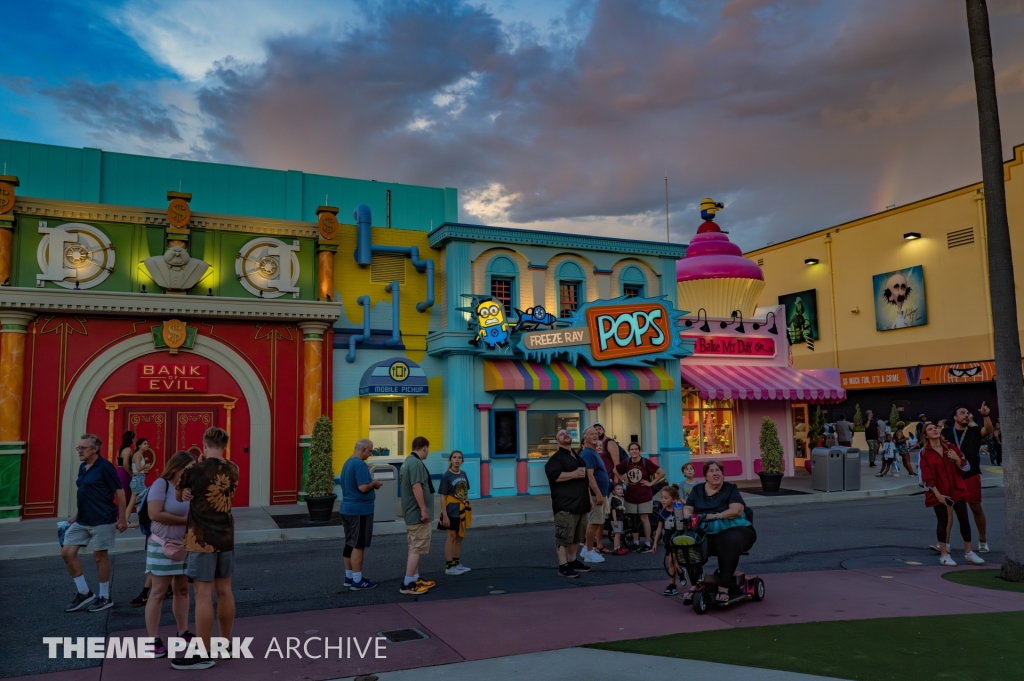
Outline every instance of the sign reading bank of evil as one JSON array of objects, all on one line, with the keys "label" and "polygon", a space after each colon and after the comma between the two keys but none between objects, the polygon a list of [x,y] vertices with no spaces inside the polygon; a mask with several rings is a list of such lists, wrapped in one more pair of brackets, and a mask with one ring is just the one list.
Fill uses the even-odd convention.
[{"label": "sign reading bank of evil", "polygon": [[376,395],[385,395],[412,396],[428,394],[428,384],[425,372],[417,363],[405,358],[391,358],[373,365],[364,372],[359,385],[359,396]]},{"label": "sign reading bank of evil", "polygon": [[140,363],[138,367],[137,388],[139,392],[196,392],[201,393],[207,391],[208,365],[204,364],[175,364],[153,363]]},{"label": "sign reading bank of evil", "polygon": [[660,359],[677,359],[693,353],[693,339],[674,336],[671,330],[676,319],[685,313],[673,309],[663,298],[618,298],[613,300],[599,300],[584,304],[567,322],[571,325],[546,330],[525,332],[519,335],[517,349],[530,359],[549,362],[564,356],[574,363],[582,356],[589,366],[621,365],[649,365]]}]

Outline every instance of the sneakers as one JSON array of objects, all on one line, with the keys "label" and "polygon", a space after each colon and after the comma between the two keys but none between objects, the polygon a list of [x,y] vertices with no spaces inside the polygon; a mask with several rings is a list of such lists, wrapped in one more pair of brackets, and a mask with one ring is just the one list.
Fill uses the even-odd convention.
[{"label": "sneakers", "polygon": [[571,564],[566,564],[560,566],[558,571],[560,576],[568,578],[578,578],[581,574],[571,567]]},{"label": "sneakers", "polygon": [[580,550],[580,555],[583,561],[590,563],[600,563],[605,562],[605,558],[600,554],[595,551],[587,549]]},{"label": "sneakers", "polygon": [[651,545],[652,544],[645,544],[645,545],[641,547],[638,551],[638,553],[643,554],[652,553],[653,549]]},{"label": "sneakers", "polygon": [[450,575],[460,575],[466,573],[472,569],[459,564],[455,564],[445,570],[445,574]]},{"label": "sneakers", "polygon": [[428,588],[419,586],[416,582],[414,582],[407,585],[403,584],[399,589],[400,594],[409,595],[422,595],[428,593]]},{"label": "sneakers", "polygon": [[186,643],[191,641],[195,636],[195,634],[189,630],[178,633],[178,637],[184,639]]},{"label": "sneakers", "polygon": [[461,564],[457,564],[455,567],[459,570],[459,574],[463,574],[472,570],[468,567]]},{"label": "sneakers", "polygon": [[979,545],[978,552],[981,553],[988,553],[991,551],[987,542],[980,542]]},{"label": "sneakers", "polygon": [[[939,544],[935,543],[929,547],[933,551],[941,553],[941,549]],[[947,554],[949,551],[949,544],[946,544],[946,548]]]},{"label": "sneakers", "polygon": [[629,551],[629,550],[624,547],[620,547],[620,548],[614,551],[612,555],[621,556],[628,555]]},{"label": "sneakers", "polygon": [[96,598],[94,594],[91,591],[86,594],[77,593],[73,601],[66,606],[65,611],[67,613],[83,610]]},{"label": "sneakers", "polygon": [[663,592],[663,596],[674,596],[678,594],[678,589],[676,583],[670,583]]},{"label": "sneakers", "polygon": [[428,590],[435,587],[437,584],[437,582],[420,578],[416,580],[415,585],[423,588]]},{"label": "sneakers", "polygon": [[354,591],[372,589],[376,587],[377,583],[364,578],[359,582],[353,582],[350,587],[350,590]]},{"label": "sneakers", "polygon": [[972,564],[976,565],[980,565],[985,564],[985,560],[980,557],[973,551],[965,553],[964,557],[966,561]]},{"label": "sneakers", "polygon": [[343,586],[346,588],[350,588],[353,584],[353,581],[351,577],[346,576],[344,580]]},{"label": "sneakers", "polygon": [[154,641],[153,648],[153,653],[155,658],[162,658],[166,657],[168,653],[168,649],[167,647],[161,638],[157,637]]},{"label": "sneakers", "polygon": [[113,605],[112,599],[105,597],[98,597],[88,609],[88,612],[99,612],[111,608]]},{"label": "sneakers", "polygon": [[217,663],[213,660],[208,658],[198,657],[192,657],[188,658],[175,658],[171,660],[171,667],[178,670],[202,670],[212,668]]},{"label": "sneakers", "polygon": [[140,607],[145,606],[148,600],[150,592],[150,588],[143,588],[139,595],[128,602],[134,607]]},{"label": "sneakers", "polygon": [[590,567],[586,565],[578,559],[577,559],[567,564],[569,567],[579,573],[583,573],[591,571]]},{"label": "sneakers", "polygon": [[949,554],[941,556],[940,561],[939,561],[941,565],[946,566],[956,566],[956,563]]}]

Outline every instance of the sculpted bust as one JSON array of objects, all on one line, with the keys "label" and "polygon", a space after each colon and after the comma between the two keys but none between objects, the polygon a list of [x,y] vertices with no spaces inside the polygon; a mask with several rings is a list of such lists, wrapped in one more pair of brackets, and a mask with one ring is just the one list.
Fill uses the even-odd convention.
[{"label": "sculpted bust", "polygon": [[143,262],[155,283],[168,292],[184,292],[195,286],[210,267],[205,261],[191,258],[185,248],[179,245],[170,245],[163,255],[150,257]]}]

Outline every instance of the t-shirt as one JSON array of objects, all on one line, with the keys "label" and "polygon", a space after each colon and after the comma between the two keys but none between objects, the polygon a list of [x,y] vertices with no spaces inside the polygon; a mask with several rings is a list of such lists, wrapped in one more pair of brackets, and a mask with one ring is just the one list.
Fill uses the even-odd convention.
[{"label": "t-shirt", "polygon": [[610,509],[612,514],[612,519],[617,522],[624,520],[624,503],[623,499],[613,495],[610,498]]},{"label": "t-shirt", "polygon": [[99,456],[90,467],[83,461],[80,466],[77,481],[77,524],[91,527],[116,523],[118,519],[116,496],[117,491],[123,489],[114,464]]},{"label": "t-shirt", "polygon": [[721,513],[727,510],[732,503],[744,503],[738,488],[734,483],[724,482],[722,488],[715,494],[709,497],[706,493],[706,482],[695,485],[684,504],[693,508],[695,513]]},{"label": "t-shirt", "polygon": [[693,483],[687,482],[684,477],[683,481],[680,485],[680,491],[681,497],[684,501],[689,498],[690,494],[694,488],[698,484],[695,479]]},{"label": "t-shirt", "polygon": [[577,515],[589,513],[590,509],[590,500],[588,490],[588,482],[586,477],[559,482],[556,481],[561,474],[575,471],[586,466],[585,462],[573,451],[561,446],[548,460],[545,465],[545,473],[548,479],[552,502],[553,513],[566,512]]},{"label": "t-shirt", "polygon": [[233,551],[234,528],[231,510],[234,494],[238,484],[238,467],[233,463],[224,459],[211,457],[186,469],[179,482],[179,489],[190,489],[193,496],[189,506],[188,519],[183,543],[189,552],[208,553]]},{"label": "t-shirt", "polygon": [[600,454],[603,463],[604,463],[606,472],[610,473],[615,467],[615,463],[609,448],[609,443],[614,443],[618,451],[620,461],[628,456],[618,445],[618,443],[610,438],[606,437],[602,440],[602,450]]},{"label": "t-shirt", "polygon": [[841,442],[852,442],[852,425],[849,421],[841,420],[835,424],[837,438]]},{"label": "t-shirt", "polygon": [[594,477],[601,495],[607,497],[610,490],[610,481],[608,473],[600,454],[595,450],[586,446],[581,452],[581,456],[585,463],[587,470],[594,470]]},{"label": "t-shirt", "polygon": [[[187,518],[191,502],[185,501],[177,501],[175,491],[175,485],[164,478],[158,478],[149,489],[147,496],[147,502],[158,501],[163,501],[163,511],[172,515]],[[186,530],[186,525],[182,524],[176,525],[169,525],[153,520],[151,524],[152,533],[163,539],[182,541]]]},{"label": "t-shirt", "polygon": [[865,438],[868,440],[877,440],[879,432],[879,425],[876,419],[873,418],[867,422],[865,426]]},{"label": "t-shirt", "polygon": [[661,507],[658,512],[658,516],[659,520],[662,525],[662,538],[667,545],[669,538],[669,534],[675,530],[675,516],[674,511],[671,507],[667,508]]},{"label": "t-shirt", "polygon": [[342,502],[339,509],[341,514],[355,516],[372,515],[374,511],[375,490],[371,489],[367,492],[361,492],[358,486],[372,483],[372,475],[366,462],[357,456],[352,456],[344,462],[340,476],[341,480]]},{"label": "t-shirt", "polygon": [[625,477],[627,483],[624,493],[626,502],[632,504],[645,503],[653,499],[653,491],[651,487],[640,484],[644,480],[651,482],[659,467],[646,457],[641,457],[635,462],[629,456],[616,467],[617,472]]},{"label": "t-shirt", "polygon": [[421,524],[420,508],[413,492],[413,487],[416,483],[421,485],[428,516],[428,523],[433,516],[433,497],[434,491],[429,472],[422,460],[413,453],[405,461],[400,471],[401,504],[406,525],[417,525]]},{"label": "t-shirt", "polygon": [[[449,469],[445,471],[442,475],[438,489],[438,493],[444,503],[446,496],[451,496],[463,501],[468,500],[470,486],[467,474],[461,469],[457,474]],[[458,504],[448,504],[446,511],[449,516],[458,515]]]},{"label": "t-shirt", "polygon": [[982,443],[981,428],[976,426],[968,426],[966,430],[955,430],[951,427],[946,427],[942,434],[944,439],[956,445],[963,454],[970,466],[969,470],[962,475],[964,479],[970,478],[980,474],[980,448]]}]

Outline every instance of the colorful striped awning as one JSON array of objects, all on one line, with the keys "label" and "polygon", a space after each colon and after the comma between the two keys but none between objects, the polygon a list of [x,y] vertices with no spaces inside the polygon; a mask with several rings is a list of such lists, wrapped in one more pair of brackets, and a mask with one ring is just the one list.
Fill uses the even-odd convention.
[{"label": "colorful striped awning", "polygon": [[846,391],[842,389],[838,370],[798,370],[783,366],[741,366],[688,364],[684,359],[681,368],[682,379],[697,389],[703,399],[800,400],[837,402],[846,399]]},{"label": "colorful striped awning", "polygon": [[658,366],[636,368],[628,367],[592,368],[581,363],[575,366],[568,362],[559,361],[547,363],[513,360],[484,360],[484,386],[486,391],[513,390],[594,391],[644,391],[673,390],[674,379]]}]

